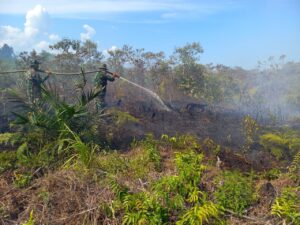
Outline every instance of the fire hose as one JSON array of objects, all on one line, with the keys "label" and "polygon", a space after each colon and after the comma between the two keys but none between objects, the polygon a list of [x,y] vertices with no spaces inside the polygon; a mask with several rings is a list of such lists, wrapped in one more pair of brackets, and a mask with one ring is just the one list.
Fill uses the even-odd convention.
[{"label": "fire hose", "polygon": [[[80,75],[83,73],[81,72],[77,72],[77,73],[75,72],[69,73],[55,72],[49,71],[50,74],[59,75]],[[8,71],[0,72],[0,74],[4,74],[17,73],[23,73],[29,71],[27,70],[16,70],[14,71]],[[94,70],[96,71],[89,71],[83,72],[86,74],[94,73],[99,72],[101,71],[98,70]],[[108,71],[105,71],[108,73],[112,75],[117,75],[115,76],[120,77],[119,75]],[[39,72],[43,72],[47,73],[47,71],[41,71]]]}]

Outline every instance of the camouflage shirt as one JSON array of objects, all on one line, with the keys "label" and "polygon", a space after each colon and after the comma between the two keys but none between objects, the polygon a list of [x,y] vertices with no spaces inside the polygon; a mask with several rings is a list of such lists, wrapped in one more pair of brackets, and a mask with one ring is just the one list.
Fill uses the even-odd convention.
[{"label": "camouflage shirt", "polygon": [[41,90],[42,84],[50,77],[48,76],[47,76],[43,78],[41,77],[40,72],[45,72],[43,71],[29,71],[26,73],[27,87],[27,92],[30,102],[33,102],[36,98],[40,98],[41,96]]},{"label": "camouflage shirt", "polygon": [[106,72],[104,71],[99,71],[101,72],[97,72],[94,78],[94,83],[96,88],[100,88],[101,89],[105,92],[106,91],[107,81],[111,81],[111,82],[115,80],[115,78],[111,76]]}]

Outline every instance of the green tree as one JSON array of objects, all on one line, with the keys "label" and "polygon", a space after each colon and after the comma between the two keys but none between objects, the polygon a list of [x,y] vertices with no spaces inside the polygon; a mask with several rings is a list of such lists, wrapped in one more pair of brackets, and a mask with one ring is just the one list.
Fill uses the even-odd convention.
[{"label": "green tree", "polygon": [[191,43],[187,43],[185,46],[176,48],[171,58],[172,62],[175,64],[175,68],[174,68],[176,80],[180,89],[184,91],[184,93],[200,99],[203,86],[204,79],[204,75],[206,70],[203,65],[199,64],[200,56],[203,52],[203,50],[200,44],[196,42]]}]

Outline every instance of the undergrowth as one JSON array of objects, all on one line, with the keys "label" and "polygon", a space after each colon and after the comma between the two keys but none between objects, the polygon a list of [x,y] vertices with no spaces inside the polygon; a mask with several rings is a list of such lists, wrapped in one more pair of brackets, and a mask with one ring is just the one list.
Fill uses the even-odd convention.
[{"label": "undergrowth", "polygon": [[300,200],[299,195],[300,189],[299,187],[297,188],[286,188],[282,191],[281,195],[276,198],[274,204],[273,202],[271,213],[285,220],[289,223],[293,224],[298,225],[300,224]]},{"label": "undergrowth", "polygon": [[[237,171],[231,171],[212,166],[223,147],[208,137],[202,142],[191,135],[183,135],[169,136],[165,134],[158,139],[150,134],[143,139],[132,143],[131,150],[127,152],[119,152],[101,148],[101,143],[97,143],[98,135],[95,122],[85,107],[97,96],[97,91],[82,92],[76,103],[69,104],[55,96],[44,87],[42,101],[37,105],[25,107],[22,113],[15,114],[16,118],[9,133],[0,134],[0,144],[14,148],[0,153],[0,174],[11,173],[11,181],[0,183],[0,189],[7,184],[14,187],[3,192],[8,194],[12,190],[22,191],[28,194],[38,191],[29,201],[28,206],[24,204],[18,224],[50,224],[52,219],[63,221],[70,216],[78,219],[78,224],[122,224],[126,225],[145,224],[175,224],[179,225],[198,224],[226,224],[228,211],[240,217],[248,213],[257,198],[255,191],[257,177]],[[286,172],[297,184],[299,171],[299,148],[300,144],[298,132],[288,132],[279,133],[264,133],[260,138],[261,146],[279,160],[291,160]],[[291,223],[299,225],[299,189],[286,189],[275,199],[270,213]],[[258,126],[252,118],[246,117],[244,121],[246,141],[244,150],[249,151],[258,138]],[[140,122],[127,114],[112,111],[116,124],[121,127],[128,121]],[[0,193],[0,215],[9,216],[7,207],[13,205],[12,198],[3,197]],[[284,172],[275,168],[264,173],[263,178],[274,181],[280,178]],[[59,218],[51,214],[51,209],[60,204],[71,209],[60,209],[70,213]],[[101,126],[101,120],[97,117],[97,126]]]}]

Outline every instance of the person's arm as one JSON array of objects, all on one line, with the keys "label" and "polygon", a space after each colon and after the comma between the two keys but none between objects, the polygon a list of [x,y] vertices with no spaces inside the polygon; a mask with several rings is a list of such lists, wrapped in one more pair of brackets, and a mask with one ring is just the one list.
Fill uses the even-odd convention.
[{"label": "person's arm", "polygon": [[44,77],[41,81],[41,83],[44,83],[49,77],[49,73],[48,75]]},{"label": "person's arm", "polygon": [[51,74],[51,72],[47,70],[46,71],[42,70],[39,69],[38,72],[46,73],[48,75],[46,76],[42,79],[41,78],[41,83],[43,83],[48,79],[50,74]]},{"label": "person's arm", "polygon": [[120,78],[120,75],[116,73],[114,73],[107,71],[106,74],[107,79],[110,81],[114,81],[116,77],[119,78]]},{"label": "person's arm", "polygon": [[111,75],[115,78],[115,77],[120,78],[120,74],[111,72],[109,71],[107,71],[105,72]]},{"label": "person's arm", "polygon": [[107,80],[111,81],[111,82],[115,80],[115,77],[112,76],[108,74],[105,75],[105,76]]}]

